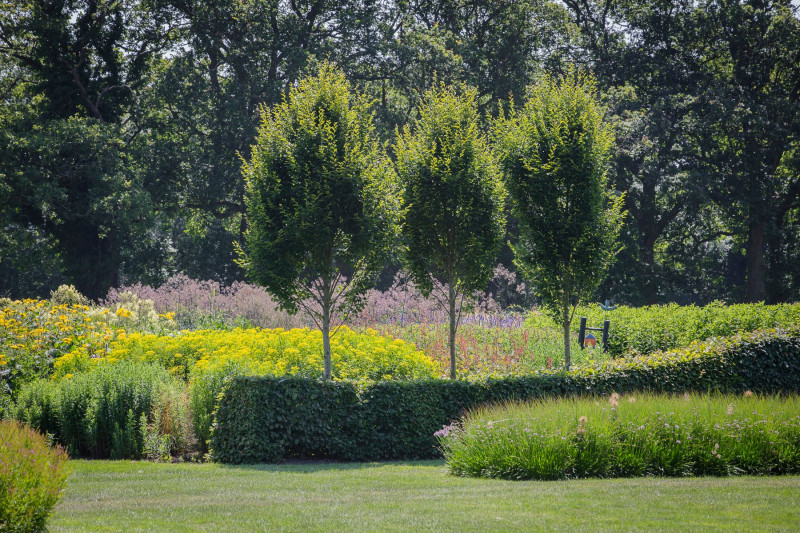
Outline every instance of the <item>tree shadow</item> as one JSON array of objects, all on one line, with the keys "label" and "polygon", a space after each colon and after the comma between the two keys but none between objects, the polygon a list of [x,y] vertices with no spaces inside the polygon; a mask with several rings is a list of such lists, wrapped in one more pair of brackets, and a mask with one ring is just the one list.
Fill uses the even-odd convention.
[{"label": "tree shadow", "polygon": [[289,459],[279,463],[243,464],[239,465],[229,464],[219,464],[219,468],[234,470],[255,470],[267,472],[312,473],[331,471],[346,471],[403,466],[416,467],[424,466],[433,467],[444,467],[445,461],[441,459],[411,461],[411,460],[365,462],[348,462],[319,459]]}]

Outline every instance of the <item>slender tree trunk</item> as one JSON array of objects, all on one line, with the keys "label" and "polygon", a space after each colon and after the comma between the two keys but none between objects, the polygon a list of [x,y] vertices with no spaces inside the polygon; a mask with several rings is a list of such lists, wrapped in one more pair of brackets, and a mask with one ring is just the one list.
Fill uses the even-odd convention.
[{"label": "slender tree trunk", "polygon": [[565,369],[570,370],[571,358],[570,327],[569,312],[569,299],[565,296],[562,301],[563,311],[563,319],[562,323],[563,329],[565,364]]},{"label": "slender tree trunk", "polygon": [[326,281],[324,287],[324,293],[322,296],[323,301],[322,310],[322,334],[324,358],[324,369],[323,378],[326,382],[331,379],[332,369],[331,358],[330,335],[331,307],[330,298],[330,290]]},{"label": "slender tree trunk", "polygon": [[764,223],[754,221],[749,224],[749,234],[747,248],[747,300],[754,303],[764,301],[766,297],[765,278],[764,244],[765,240],[765,227]]},{"label": "slender tree trunk", "polygon": [[456,319],[455,304],[456,296],[452,281],[449,284],[449,316],[450,320],[449,335],[450,367],[450,379],[456,379],[456,352],[455,348],[456,332]]}]

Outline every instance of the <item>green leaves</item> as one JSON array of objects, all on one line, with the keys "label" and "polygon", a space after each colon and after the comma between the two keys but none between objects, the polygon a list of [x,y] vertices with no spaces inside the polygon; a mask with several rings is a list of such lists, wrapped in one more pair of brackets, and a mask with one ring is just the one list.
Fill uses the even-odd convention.
[{"label": "green leaves", "polygon": [[475,89],[440,85],[426,92],[418,120],[411,126],[407,126],[398,138],[396,149],[398,173],[405,191],[404,203],[408,211],[404,231],[408,248],[407,259],[416,283],[430,292],[432,285],[431,275],[448,283],[455,284],[459,293],[469,293],[484,287],[488,279],[504,234],[503,204],[505,195],[496,162],[479,127]]},{"label": "green leaves", "polygon": [[[517,266],[534,284],[534,290],[543,305],[567,329],[571,320],[570,309],[592,293],[602,281],[617,251],[616,244],[622,221],[622,197],[614,198],[608,188],[606,170],[613,140],[610,129],[603,121],[603,114],[596,99],[593,79],[574,71],[561,80],[545,77],[530,90],[529,98],[523,109],[497,121],[495,125],[495,137],[514,210],[521,226],[520,244],[514,248]],[[566,363],[569,367],[568,345]]]},{"label": "green leaves", "polygon": [[455,300],[486,287],[505,231],[504,201],[505,195],[495,158],[479,128],[475,89],[457,88],[441,84],[427,92],[420,107],[420,115],[411,128],[407,126],[397,140],[396,151],[398,172],[405,192],[404,201],[407,212],[403,232],[408,247],[406,257],[408,268],[415,282],[423,291],[430,293],[436,280],[447,282],[449,293],[441,299],[448,301],[451,327],[451,377],[455,377],[454,339],[457,322]]},{"label": "green leaves", "polygon": [[330,349],[328,340],[332,314],[352,312],[363,305],[363,294],[369,289],[391,252],[399,231],[401,209],[394,171],[374,133],[372,118],[366,98],[352,93],[343,73],[328,63],[321,63],[315,75],[307,77],[290,90],[283,103],[262,111],[262,121],[250,160],[245,162],[243,170],[247,187],[247,218],[246,249],[240,251],[241,264],[254,281],[265,286],[286,310],[294,313],[300,305],[315,319],[322,331],[325,356],[325,377],[330,378]]},{"label": "green leaves", "polygon": [[[211,442],[215,460],[234,463],[277,461],[289,456],[330,458],[357,461],[438,457],[440,453],[434,433],[481,405],[494,405],[550,397],[568,397],[635,392],[681,393],[685,392],[764,393],[786,393],[800,391],[800,336],[797,331],[765,330],[726,339],[719,339],[668,352],[661,352],[644,357],[618,359],[571,371],[543,372],[526,376],[470,381],[436,380],[374,383],[324,382],[299,378],[234,378],[219,400]],[[259,433],[263,427],[271,427],[271,432]],[[330,435],[322,430],[329,427],[333,430]]]}]

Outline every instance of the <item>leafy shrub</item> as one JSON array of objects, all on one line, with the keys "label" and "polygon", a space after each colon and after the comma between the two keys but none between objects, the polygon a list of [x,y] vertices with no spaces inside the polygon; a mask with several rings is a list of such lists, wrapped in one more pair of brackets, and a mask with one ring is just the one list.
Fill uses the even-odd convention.
[{"label": "leafy shrub", "polygon": [[[39,380],[22,387],[12,414],[16,418],[43,432],[51,434],[75,456],[98,458],[141,458],[143,449],[142,418],[147,424],[156,422],[163,431],[171,431],[170,438],[176,449],[185,449],[191,445],[186,428],[189,418],[186,404],[174,400],[181,397],[185,385],[158,366],[131,362],[121,362],[117,364],[102,364],[93,372],[79,374],[59,381]],[[168,419],[170,425],[162,427]]]},{"label": "leafy shrub", "polygon": [[[597,306],[586,306],[578,308],[576,316],[587,316],[589,325],[599,327],[605,319],[610,319],[609,352],[614,355],[619,355],[631,350],[645,354],[660,350],[666,350],[687,345],[691,342],[769,328],[788,328],[800,326],[800,304],[781,304],[777,305],[751,304],[725,305],[719,301],[703,307],[692,306],[680,306],[676,304],[658,305],[638,308],[622,306],[611,312],[605,312]],[[552,326],[552,321],[543,315],[531,314],[526,321],[527,327],[541,327]],[[576,319],[573,326],[576,332],[580,322]]]},{"label": "leafy shrub", "polygon": [[[756,392],[767,393],[800,392],[800,333],[768,330],[695,344],[683,349],[609,361],[564,372],[545,371],[526,376],[462,381],[439,380],[371,383],[333,383],[324,386],[345,389],[334,393],[308,393],[324,385],[310,380],[263,378],[236,378],[231,381],[220,397],[210,441],[214,459],[225,462],[275,461],[287,456],[321,456],[349,460],[364,460],[436,457],[439,453],[434,433],[479,405],[541,398],[638,391],[681,393],[685,391]],[[295,439],[292,435],[310,435],[316,426],[331,428],[331,433],[313,433],[314,438]],[[286,407],[303,412],[303,416],[288,416]],[[335,430],[326,421],[337,421],[335,442],[330,439]]]},{"label": "leafy shrub", "polygon": [[18,422],[9,420],[0,420],[0,511],[0,531],[9,532],[21,532],[44,531],[47,518],[59,498],[68,474],[64,466],[68,456],[59,446],[53,447],[49,446],[44,436]]},{"label": "leafy shrub", "polygon": [[687,475],[790,474],[800,472],[800,397],[725,396],[696,396],[662,397],[649,395],[622,397],[615,393],[606,399],[589,398],[550,400],[480,409],[465,417],[462,424],[446,428],[438,434],[449,471],[455,475],[512,479],[550,479],[596,477],[624,477],[650,475],[683,476]]},{"label": "leafy shrub", "polygon": [[59,286],[58,288],[50,293],[50,300],[53,305],[77,305],[88,306],[90,302],[88,298],[83,295],[72,285],[64,285]]},{"label": "leafy shrub", "polygon": [[[173,335],[121,334],[110,345],[105,357],[93,357],[80,348],[56,360],[54,376],[62,377],[86,371],[109,362],[132,361],[156,364],[169,370],[172,374],[190,382],[189,393],[194,430],[203,451],[209,436],[216,399],[226,378],[235,375],[256,375],[317,377],[322,375],[322,344],[320,332],[306,329],[283,330],[237,329],[231,330],[209,330],[187,331]],[[436,365],[412,345],[390,337],[379,336],[372,329],[358,334],[343,326],[331,340],[333,371],[333,378],[359,380],[413,379],[430,378],[435,375]]]}]

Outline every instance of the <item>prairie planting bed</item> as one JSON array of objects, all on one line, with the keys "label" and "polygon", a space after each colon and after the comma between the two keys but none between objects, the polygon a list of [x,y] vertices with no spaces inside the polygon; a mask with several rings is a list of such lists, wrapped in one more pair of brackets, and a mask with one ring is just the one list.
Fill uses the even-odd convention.
[{"label": "prairie planting bed", "polygon": [[277,530],[330,531],[513,531],[547,530],[792,531],[800,527],[800,476],[678,479],[653,478],[524,482],[449,477],[442,462],[386,463],[321,463],[272,466],[232,467],[213,464],[160,464],[137,462],[73,461],[69,484],[49,524],[50,531],[270,531]]}]

